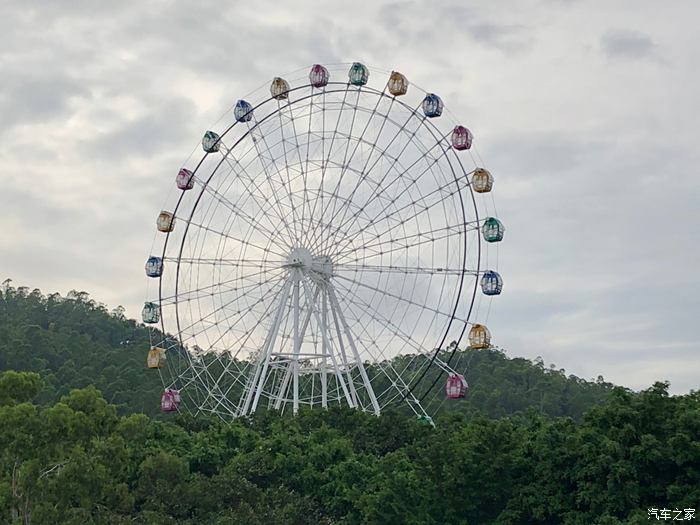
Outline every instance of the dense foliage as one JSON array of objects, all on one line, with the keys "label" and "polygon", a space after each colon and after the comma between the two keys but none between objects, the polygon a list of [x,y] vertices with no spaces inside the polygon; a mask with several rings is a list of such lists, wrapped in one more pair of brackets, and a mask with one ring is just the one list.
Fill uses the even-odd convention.
[{"label": "dense foliage", "polygon": [[156,415],[161,385],[158,373],[144,367],[149,334],[143,325],[125,318],[120,307],[110,312],[83,292],[71,292],[67,297],[12,287],[7,281],[0,290],[0,523],[19,524],[312,524],[599,524],[648,523],[647,508],[696,508],[700,500],[700,393],[671,397],[664,382],[638,394],[603,381],[585,381],[538,360],[508,359],[500,349],[457,351],[457,360],[467,366],[470,389],[465,399],[445,402],[444,396],[436,396],[430,411],[438,414],[434,430],[396,411],[377,417],[339,408],[302,412],[297,418],[262,412],[253,418],[231,422]]},{"label": "dense foliage", "polygon": [[669,397],[666,384],[659,383],[637,395],[616,387],[606,403],[590,409],[580,422],[530,413],[498,419],[449,414],[438,419],[436,428],[424,427],[403,416],[388,414],[378,418],[358,412],[338,409],[303,412],[295,418],[262,413],[253,419],[226,423],[206,419],[159,421],[137,414],[120,417],[94,387],[72,391],[53,406],[40,407],[30,401],[42,388],[37,374],[5,371],[0,378],[0,523],[46,524],[344,524],[593,524],[648,523],[647,507],[695,508],[700,498],[700,394]]},{"label": "dense foliage", "polygon": [[[73,389],[93,385],[102,392],[108,402],[116,406],[119,414],[142,413],[153,416],[157,415],[161,382],[158,372],[144,368],[149,342],[147,329],[139,323],[125,318],[121,308],[110,311],[83,292],[70,292],[66,298],[56,294],[45,296],[38,290],[11,286],[7,280],[0,289],[0,371],[9,369],[39,373],[45,384],[37,399],[38,403],[54,403]],[[445,402],[442,390],[445,375],[435,366],[423,383],[430,384],[438,378],[437,386],[426,401],[430,413],[454,412],[469,415],[480,413],[493,417],[501,417],[532,409],[551,416],[571,416],[578,421],[585,410],[603,401],[610,393],[612,386],[601,378],[594,382],[581,379],[553,366],[546,367],[540,358],[534,362],[521,358],[509,359],[499,349],[459,351],[456,356],[460,370],[465,370],[470,386],[468,397],[458,402]],[[402,364],[396,361],[395,368],[401,370]]]},{"label": "dense foliage", "polygon": [[160,377],[145,368],[145,352],[149,344],[148,332],[143,326],[125,318],[121,307],[109,312],[104,306],[90,299],[87,293],[72,291],[65,298],[56,293],[44,297],[39,290],[31,291],[26,287],[13,288],[7,280],[0,291],[0,370],[13,370],[39,372],[45,384],[38,398],[39,403],[55,402],[72,389],[93,385],[101,391],[109,402],[117,406],[120,413],[133,412],[156,413],[161,386]]}]

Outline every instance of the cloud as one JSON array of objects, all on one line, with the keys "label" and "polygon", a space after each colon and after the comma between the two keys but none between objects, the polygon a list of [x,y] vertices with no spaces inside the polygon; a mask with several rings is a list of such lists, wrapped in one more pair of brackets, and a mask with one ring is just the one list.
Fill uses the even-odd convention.
[{"label": "cloud", "polygon": [[196,114],[194,105],[190,100],[174,97],[148,108],[144,115],[126,122],[121,121],[118,128],[108,132],[97,134],[87,143],[82,146],[93,156],[98,156],[104,159],[116,159],[136,155],[144,156],[157,154],[162,149],[170,149],[175,145],[186,144],[188,138],[192,137],[196,130],[192,123]]},{"label": "cloud", "polygon": [[649,58],[653,56],[656,48],[655,44],[649,35],[639,32],[617,29],[619,30],[610,30],[601,37],[601,44],[603,51],[608,58],[636,60]]},{"label": "cloud", "polygon": [[468,31],[473,40],[488,47],[492,47],[501,51],[510,53],[523,52],[529,50],[533,43],[533,38],[527,28],[521,25],[498,25],[490,23],[480,23],[468,27]]},{"label": "cloud", "polygon": [[5,133],[15,126],[24,126],[39,122],[55,121],[62,118],[64,119],[73,111],[72,107],[78,98],[89,97],[89,91],[78,81],[68,77],[64,73],[53,71],[27,71],[23,69],[19,71],[4,71],[3,88],[0,92],[0,113],[2,117],[2,126],[0,134]]},{"label": "cloud", "polygon": [[[496,341],[514,355],[539,356],[583,377],[603,376],[640,389],[659,377],[670,379],[676,392],[698,387],[696,363],[700,278],[696,268],[700,255],[695,225],[700,224],[696,110],[700,76],[695,72],[694,16],[679,17],[673,24],[661,24],[655,9],[639,9],[632,20],[628,11],[611,5],[594,11],[583,2],[529,2],[520,7],[420,0],[385,3],[363,1],[319,7],[310,0],[290,4],[261,0],[254,10],[210,1],[192,5],[133,2],[56,2],[36,9],[18,1],[3,4],[3,45],[0,49],[3,181],[0,208],[4,272],[18,283],[41,287],[45,292],[84,289],[108,305],[124,304],[132,317],[138,315],[146,287],[143,264],[154,238],[153,220],[160,209],[172,205],[174,173],[198,147],[203,130],[231,121],[227,109],[239,98],[291,70],[290,81],[304,79],[309,63],[339,63],[360,59],[385,70],[398,69],[415,85],[440,93],[451,113],[474,129],[476,149],[496,178],[495,203],[508,232],[499,250],[499,270],[506,281],[503,295],[494,300],[488,320]],[[686,66],[660,71],[660,56]],[[619,68],[619,61],[643,62],[644,67]],[[384,70],[370,76],[373,86]],[[496,215],[490,199],[482,201]]]}]

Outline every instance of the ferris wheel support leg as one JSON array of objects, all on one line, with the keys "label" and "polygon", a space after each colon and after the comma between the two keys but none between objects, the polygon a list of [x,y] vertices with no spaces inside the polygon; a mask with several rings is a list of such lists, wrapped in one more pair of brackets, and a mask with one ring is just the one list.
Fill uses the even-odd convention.
[{"label": "ferris wheel support leg", "polygon": [[325,292],[322,297],[321,332],[322,330],[322,350],[323,356],[321,366],[321,379],[322,401],[322,407],[327,409],[327,360],[326,356],[329,350],[327,327],[327,297]]},{"label": "ferris wheel support leg", "polygon": [[[329,355],[333,363],[336,374],[336,378],[342,389],[347,402],[348,402],[349,406],[354,408],[350,393],[341,374],[340,369],[333,353],[330,353]],[[324,338],[327,347],[331,347],[328,343],[327,337],[328,333],[322,330],[322,337]],[[321,319],[319,319],[319,314],[312,308],[313,312],[316,318],[316,322],[321,326]],[[304,283],[305,289],[308,291],[306,283]]]},{"label": "ferris wheel support leg", "polygon": [[359,408],[359,400],[352,377],[352,373],[349,365],[345,348],[342,338],[342,333],[337,316],[334,311],[331,304],[331,311],[338,338],[341,358],[346,371],[347,380],[349,385],[352,401],[351,408]]},{"label": "ferris wheel support leg", "polygon": [[269,331],[264,341],[262,349],[255,363],[250,365],[253,369],[251,374],[249,374],[241,398],[239,409],[237,415],[240,416],[247,415],[247,411],[250,405],[254,391],[254,387],[257,383],[261,370],[261,362],[266,352],[269,340],[271,336],[271,331]]},{"label": "ferris wheel support leg", "polygon": [[334,367],[337,381],[341,386],[346,400],[348,404],[351,408],[356,408],[356,405],[354,404],[349,391],[346,385],[339,367],[334,355],[331,352],[330,357]]},{"label": "ferris wheel support leg", "polygon": [[283,399],[286,397],[291,377],[291,369],[290,364],[287,364],[285,368],[285,375],[281,386],[276,397],[274,405],[273,405],[275,410],[279,410],[281,407]]},{"label": "ferris wheel support leg", "polygon": [[293,373],[293,413],[295,416],[298,412],[299,406],[299,356],[301,345],[300,339],[299,312],[299,300],[300,290],[299,279],[294,284],[293,300],[294,306],[293,318],[294,324],[294,341],[292,365]]},{"label": "ferris wheel support leg", "polygon": [[[274,410],[279,410],[285,397],[286,397],[292,373],[291,363],[288,363],[285,367],[285,375],[281,386],[277,394],[274,405]],[[302,326],[301,333],[303,337],[308,327],[312,314],[311,308],[308,308]],[[314,304],[319,294],[319,289],[317,288],[310,304]]]},{"label": "ferris wheel support leg", "polygon": [[366,389],[370,398],[375,415],[380,415],[380,408],[361,359],[356,347],[350,330],[334,291],[333,287],[329,282],[328,291],[331,302],[331,306],[339,317],[352,351]]},{"label": "ferris wheel support leg", "polygon": [[[275,319],[267,342],[267,346],[263,349],[263,355],[260,356],[263,361],[262,370],[258,369],[258,373],[255,379],[251,385],[251,389],[246,396],[246,401],[241,414],[247,414],[250,406],[250,414],[255,412],[264,385],[270,358],[280,326],[292,282],[289,277],[281,297]],[[250,401],[254,390],[255,395],[251,408]]]}]

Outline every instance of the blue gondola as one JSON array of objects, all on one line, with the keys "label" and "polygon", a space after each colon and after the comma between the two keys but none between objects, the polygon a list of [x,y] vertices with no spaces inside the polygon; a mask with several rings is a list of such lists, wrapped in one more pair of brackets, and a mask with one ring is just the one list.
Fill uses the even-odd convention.
[{"label": "blue gondola", "polygon": [[162,258],[154,256],[150,256],[145,264],[146,276],[156,278],[162,276],[163,270],[163,262]]},{"label": "blue gondola", "polygon": [[432,118],[441,116],[444,106],[442,101],[438,95],[432,93],[427,94],[422,103],[422,108],[424,113],[426,117]]},{"label": "blue gondola", "polygon": [[236,104],[234,108],[234,115],[235,119],[239,122],[247,122],[251,120],[253,116],[253,109],[250,103],[244,100],[239,100]]},{"label": "blue gondola", "polygon": [[481,284],[482,292],[486,295],[498,295],[501,293],[503,285],[503,281],[500,275],[496,271],[489,270],[484,273],[481,280]]}]

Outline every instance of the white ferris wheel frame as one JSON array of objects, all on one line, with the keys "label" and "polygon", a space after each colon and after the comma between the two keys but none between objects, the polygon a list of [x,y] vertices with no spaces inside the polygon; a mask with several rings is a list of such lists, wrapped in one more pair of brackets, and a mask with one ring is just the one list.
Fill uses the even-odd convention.
[{"label": "white ferris wheel frame", "polygon": [[[306,83],[290,88],[288,100],[252,123],[231,147],[225,146],[224,141],[230,130],[243,123],[235,122],[221,134],[222,158],[207,177],[199,177],[198,171],[207,157],[203,157],[193,170],[201,189],[189,215],[177,215],[185,192],[179,198],[173,214],[187,223],[176,258],[167,253],[171,233],[167,232],[162,252],[164,263],[174,262],[177,266],[174,293],[169,295],[164,291],[163,278],[159,278],[158,299],[160,307],[175,305],[177,339],[167,338],[168,330],[161,315],[161,341],[177,359],[184,359],[186,365],[162,374],[165,387],[177,387],[192,401],[187,407],[192,413],[209,412],[225,417],[239,417],[254,414],[264,398],[269,409],[283,410],[289,404],[296,415],[301,404],[327,406],[338,403],[379,415],[384,407],[398,400],[405,401],[416,415],[428,416],[415,389],[431,367],[437,367],[447,374],[457,374],[450,361],[467,328],[477,294],[478,278],[482,273],[482,242],[478,233],[481,220],[476,200],[468,179],[470,172],[456,154],[448,161],[464,219],[456,225],[446,225],[441,233],[447,238],[460,229],[465,243],[468,233],[477,232],[475,268],[467,268],[467,246],[462,267],[431,266],[363,265],[362,272],[450,276],[460,277],[457,301],[461,299],[466,276],[474,277],[473,289],[464,293],[469,304],[459,321],[464,325],[452,345],[452,353],[442,354],[458,305],[451,313],[425,304],[419,305],[424,311],[431,311],[448,319],[442,340],[435,347],[417,346],[424,362],[420,373],[407,380],[394,369],[378,347],[377,354],[386,364],[379,367],[392,393],[387,403],[385,392],[377,394],[367,371],[368,360],[362,350],[361,328],[348,321],[349,308],[371,307],[367,302],[343,302],[355,282],[342,274],[343,270],[358,272],[349,263],[334,259],[328,245],[331,241],[320,237],[320,244],[303,243],[298,235],[288,245],[291,250],[279,253],[275,271],[279,271],[274,302],[269,302],[263,315],[270,321],[258,351],[243,363],[215,352],[208,355],[223,372],[215,378],[205,360],[183,337],[192,327],[181,322],[177,302],[190,301],[188,294],[201,292],[197,289],[184,291],[179,290],[181,265],[242,266],[241,261],[187,257],[182,255],[190,226],[207,230],[195,222],[194,216],[201,199],[207,197],[226,202],[230,212],[272,238],[277,232],[269,216],[252,217],[209,184],[222,165],[244,174],[245,168],[233,152],[243,141],[252,140],[257,158],[265,158],[258,144],[264,143],[272,161],[267,168],[276,163],[260,125],[279,115],[281,127],[283,110],[308,99],[313,110],[314,98],[335,93],[345,94],[338,115],[339,123],[347,95],[356,90],[377,96],[377,104],[367,122],[367,127],[383,98],[391,98],[391,105],[400,104],[409,115],[400,132],[413,117],[419,119],[419,127],[427,128],[435,141],[425,154],[437,148],[440,160],[453,154],[447,136],[429,119],[419,113],[419,107],[411,107],[399,100],[369,86],[352,86],[346,82],[331,82],[321,91]],[[374,321],[408,342],[411,338],[389,316],[375,311]],[[311,375],[318,376],[320,393],[304,394],[300,388],[301,381]],[[411,303],[399,294],[363,282],[358,284],[372,293]],[[314,225],[330,235],[345,225],[349,207],[346,203],[340,222]],[[315,352],[303,351],[304,341],[312,323],[319,343]],[[296,217],[278,213],[278,217],[289,236]],[[312,122],[310,113],[305,166],[308,172]],[[292,343],[283,347],[277,344],[281,332],[288,332]],[[359,176],[364,177],[381,159],[385,152],[381,151],[374,165],[368,168],[370,156]],[[469,195],[474,215],[468,220],[464,200]],[[220,384],[225,373],[237,379],[226,388]],[[253,113],[273,101],[271,96],[253,107]],[[366,126],[356,143],[350,159],[363,141]],[[292,94],[306,90],[311,93],[292,100]],[[379,136],[390,116],[388,112],[383,117]],[[410,138],[397,157],[414,144]],[[244,183],[259,188],[253,176]],[[239,395],[232,396],[234,387],[243,387]],[[285,167],[289,176],[290,168],[285,150]],[[406,234],[405,245],[417,236]],[[353,128],[346,134],[349,148]],[[333,138],[345,136],[334,129]],[[347,287],[340,284],[343,279],[351,282]],[[341,170],[349,170],[348,160]],[[252,265],[262,261],[245,260]],[[245,245],[246,239],[234,238]]]}]

